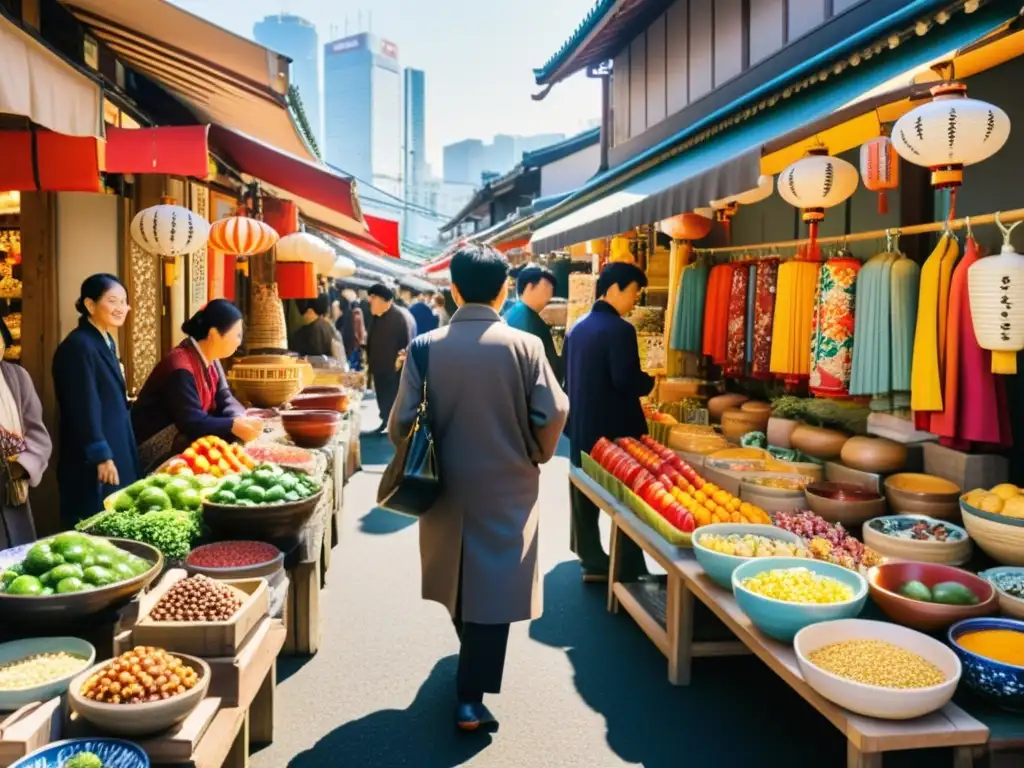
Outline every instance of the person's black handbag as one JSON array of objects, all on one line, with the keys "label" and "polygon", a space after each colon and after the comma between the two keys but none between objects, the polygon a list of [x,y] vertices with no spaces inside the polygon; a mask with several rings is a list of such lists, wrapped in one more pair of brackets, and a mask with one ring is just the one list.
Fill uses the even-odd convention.
[{"label": "person's black handbag", "polygon": [[384,509],[409,516],[418,517],[430,510],[441,494],[440,472],[437,449],[432,429],[427,393],[429,346],[423,337],[413,342],[410,348],[410,356],[422,379],[421,401],[408,434],[403,438],[381,478],[377,498],[378,506]]}]

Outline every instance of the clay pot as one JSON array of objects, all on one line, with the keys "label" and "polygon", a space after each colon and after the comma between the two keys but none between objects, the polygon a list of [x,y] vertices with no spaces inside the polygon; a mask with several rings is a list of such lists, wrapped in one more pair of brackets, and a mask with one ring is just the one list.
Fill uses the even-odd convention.
[{"label": "clay pot", "polygon": [[349,402],[348,396],[343,393],[304,394],[300,393],[291,399],[289,403],[292,408],[298,410],[329,410],[344,413],[348,410]]},{"label": "clay pot", "polygon": [[774,417],[769,417],[767,424],[767,437],[769,445],[784,448],[791,448],[791,438],[793,431],[802,423],[796,420]]},{"label": "clay pot", "polygon": [[740,410],[745,412],[770,416],[772,408],[770,404],[762,401],[747,401],[740,406]]},{"label": "clay pot", "polygon": [[843,446],[849,438],[845,433],[835,430],[801,424],[791,434],[791,447],[799,450],[812,457],[826,461],[835,459],[840,456]]},{"label": "clay pot", "polygon": [[296,445],[305,448],[319,448],[328,444],[333,438],[337,431],[341,416],[338,412],[331,410],[319,410],[303,411],[283,411],[281,415],[283,428]]},{"label": "clay pot", "polygon": [[710,398],[707,403],[710,421],[714,423],[720,422],[724,413],[731,408],[737,408],[741,405],[749,400],[748,396],[736,393],[727,393]]},{"label": "clay pot", "polygon": [[721,419],[723,435],[727,438],[738,442],[747,432],[766,430],[768,414],[750,413],[737,408],[733,408],[725,411]]},{"label": "clay pot", "polygon": [[903,468],[906,462],[907,453],[906,446],[887,439],[858,436],[853,436],[843,446],[841,452],[841,461],[847,466],[860,471],[883,474],[889,474]]}]

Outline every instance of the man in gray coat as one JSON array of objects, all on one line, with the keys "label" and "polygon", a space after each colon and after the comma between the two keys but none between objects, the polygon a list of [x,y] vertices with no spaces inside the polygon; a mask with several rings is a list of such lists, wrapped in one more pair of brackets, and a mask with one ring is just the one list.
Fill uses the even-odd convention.
[{"label": "man in gray coat", "polygon": [[[437,447],[443,492],[437,504],[419,519],[423,598],[443,604],[449,610],[461,642],[457,686],[456,724],[465,731],[495,726],[496,720],[483,703],[483,694],[500,692],[510,622],[538,619],[542,611],[541,583],[538,572],[539,466],[552,458],[568,414],[569,403],[547,361],[540,339],[507,326],[497,314],[505,299],[508,263],[499,252],[487,246],[465,245],[451,260],[452,295],[459,308],[447,326],[426,334],[414,342],[428,344],[427,395]],[[410,355],[406,362],[387,430],[396,446],[406,436],[421,400],[423,375]]]}]

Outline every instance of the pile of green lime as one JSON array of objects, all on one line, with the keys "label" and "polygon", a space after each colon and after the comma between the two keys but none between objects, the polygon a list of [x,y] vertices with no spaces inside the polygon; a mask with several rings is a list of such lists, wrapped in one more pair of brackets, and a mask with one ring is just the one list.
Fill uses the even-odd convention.
[{"label": "pile of green lime", "polygon": [[119,492],[112,500],[113,509],[117,511],[131,511],[141,513],[171,509],[184,510],[197,510],[201,508],[203,491],[216,485],[217,479],[210,475],[173,474],[156,473],[136,482]]},{"label": "pile of green lime", "polygon": [[216,488],[210,499],[213,503],[226,505],[253,506],[295,502],[315,495],[320,489],[319,483],[304,473],[284,469],[274,463],[265,463],[255,468],[250,474],[226,476]]},{"label": "pile of green lime", "polygon": [[898,590],[901,595],[913,600],[950,605],[974,605],[979,603],[979,598],[970,588],[958,582],[950,581],[939,583],[930,588],[919,580],[911,580],[903,583]]},{"label": "pile of green lime", "polygon": [[111,585],[134,578],[151,569],[154,563],[119,548],[106,540],[71,530],[37,542],[28,552],[24,560],[7,568],[0,576],[0,592],[10,595],[25,596],[42,596],[73,593]]}]

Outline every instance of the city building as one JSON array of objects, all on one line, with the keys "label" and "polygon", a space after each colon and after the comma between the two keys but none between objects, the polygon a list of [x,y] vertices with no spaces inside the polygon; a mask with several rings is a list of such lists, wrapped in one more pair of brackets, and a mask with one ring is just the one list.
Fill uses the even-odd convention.
[{"label": "city building", "polygon": [[406,189],[410,193],[417,189],[427,178],[426,141],[426,112],[425,71],[406,67],[404,71],[404,136],[405,158],[405,179]]},{"label": "city building", "polygon": [[484,179],[485,173],[491,178],[503,175],[512,169],[520,160],[523,154],[560,142],[566,138],[564,134],[542,134],[530,136],[519,136],[499,134],[494,137],[492,144],[486,144],[478,139],[467,139],[444,147],[444,162],[443,173],[445,181],[461,184],[470,184],[479,187],[485,183]]},{"label": "city building", "polygon": [[365,185],[371,184],[389,194],[400,197],[403,193],[402,112],[402,73],[398,59],[398,49],[395,44],[368,33],[362,33],[326,43],[324,47],[324,84],[325,158],[329,164],[354,176]]},{"label": "city building", "polygon": [[254,25],[253,36],[257,42],[292,59],[290,67],[290,82],[297,87],[308,122],[318,144],[322,145],[321,103],[318,52],[318,37],[315,26],[309,21],[298,16],[286,14],[268,16]]}]

